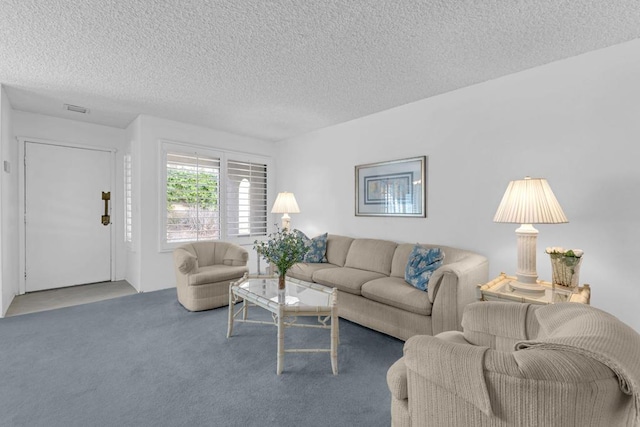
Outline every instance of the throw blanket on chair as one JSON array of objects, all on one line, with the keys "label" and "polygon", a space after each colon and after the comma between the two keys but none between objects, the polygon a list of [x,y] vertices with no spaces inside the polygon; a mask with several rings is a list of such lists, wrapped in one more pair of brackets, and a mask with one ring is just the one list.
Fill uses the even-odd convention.
[{"label": "throw blanket on chair", "polygon": [[525,350],[530,348],[568,351],[578,353],[594,359],[609,367],[618,378],[621,390],[625,393],[634,396],[636,421],[640,421],[640,335],[612,315],[587,305],[575,303],[560,303],[546,306],[537,310],[536,314],[540,327],[540,332],[535,340],[517,342],[515,350]]},{"label": "throw blanket on chair", "polygon": [[449,392],[473,405],[490,417],[493,413],[483,371],[483,360],[488,347],[484,347],[450,342],[431,336],[419,335],[410,338],[405,345],[405,363],[410,370],[415,372],[432,382],[442,387]]}]

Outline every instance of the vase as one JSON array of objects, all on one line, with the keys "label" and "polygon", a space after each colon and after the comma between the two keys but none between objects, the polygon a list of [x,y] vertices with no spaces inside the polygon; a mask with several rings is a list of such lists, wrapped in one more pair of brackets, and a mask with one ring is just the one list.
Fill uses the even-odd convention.
[{"label": "vase", "polygon": [[582,260],[582,257],[565,256],[560,254],[552,254],[550,255],[552,267],[552,281],[553,285],[561,286],[575,290],[578,286],[579,282],[579,272]]},{"label": "vase", "polygon": [[283,274],[281,275],[279,275],[278,282],[278,289],[280,290],[284,290],[285,288],[285,275]]}]

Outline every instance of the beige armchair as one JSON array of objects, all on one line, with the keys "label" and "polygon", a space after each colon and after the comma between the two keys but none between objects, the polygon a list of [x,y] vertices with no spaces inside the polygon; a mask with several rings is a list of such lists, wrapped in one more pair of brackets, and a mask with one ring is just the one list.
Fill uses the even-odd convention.
[{"label": "beige armchair", "polygon": [[585,304],[565,303],[545,306],[499,302],[477,302],[467,306],[463,316],[463,331],[448,331],[434,336],[417,335],[405,342],[404,356],[388,369],[387,378],[392,400],[391,408],[392,426],[581,426],[638,426],[640,375],[640,335],[611,315]]},{"label": "beige armchair", "polygon": [[189,311],[200,311],[228,305],[229,285],[231,281],[237,280],[250,271],[246,266],[248,259],[248,253],[244,248],[232,243],[217,241],[202,241],[183,245],[175,249],[173,253],[178,301]]}]

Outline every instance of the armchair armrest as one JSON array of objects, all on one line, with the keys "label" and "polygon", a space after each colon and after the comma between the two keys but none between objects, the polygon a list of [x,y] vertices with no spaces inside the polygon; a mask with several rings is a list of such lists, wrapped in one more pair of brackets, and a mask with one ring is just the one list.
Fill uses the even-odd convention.
[{"label": "armchair armrest", "polygon": [[397,399],[403,400],[408,398],[407,372],[404,358],[400,358],[391,366],[387,372],[387,383],[392,396]]},{"label": "armchair armrest", "polygon": [[175,266],[179,272],[185,275],[195,272],[198,268],[198,261],[197,257],[188,251],[182,248],[178,248],[174,250],[173,255]]},{"label": "armchair armrest", "polygon": [[404,358],[401,358],[391,366],[387,372],[387,382],[391,395],[391,405],[392,427],[407,427],[412,425],[409,412],[408,384],[407,379],[407,371]]},{"label": "armchair armrest", "polygon": [[[420,384],[426,381],[448,392],[456,398],[473,405],[487,415],[492,415],[490,399],[484,375],[484,355],[488,348],[444,340],[436,337],[425,335],[418,335],[411,337],[404,345],[404,356],[407,372],[408,386],[411,391],[424,389]],[[423,396],[428,399],[438,399],[437,396]],[[441,405],[445,405],[446,400],[442,399]],[[447,401],[455,406],[455,401]]]},{"label": "armchair armrest", "polygon": [[230,266],[246,266],[248,259],[248,253],[245,249],[238,245],[232,244],[234,245],[229,245],[227,249],[223,258],[223,264]]}]

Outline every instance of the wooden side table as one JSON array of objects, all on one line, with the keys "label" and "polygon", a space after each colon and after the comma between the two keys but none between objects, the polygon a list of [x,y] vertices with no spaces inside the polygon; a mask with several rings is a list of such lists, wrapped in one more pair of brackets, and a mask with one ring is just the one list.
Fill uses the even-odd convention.
[{"label": "wooden side table", "polygon": [[491,301],[514,302],[529,303],[542,305],[551,304],[559,302],[573,302],[585,304],[590,304],[590,298],[591,294],[590,285],[586,284],[579,287],[575,290],[564,289],[557,286],[553,286],[551,282],[538,281],[545,289],[545,294],[541,296],[537,296],[525,295],[513,290],[508,282],[517,280],[516,277],[508,276],[502,272],[497,278],[485,284],[477,284],[477,298],[482,301]]}]

